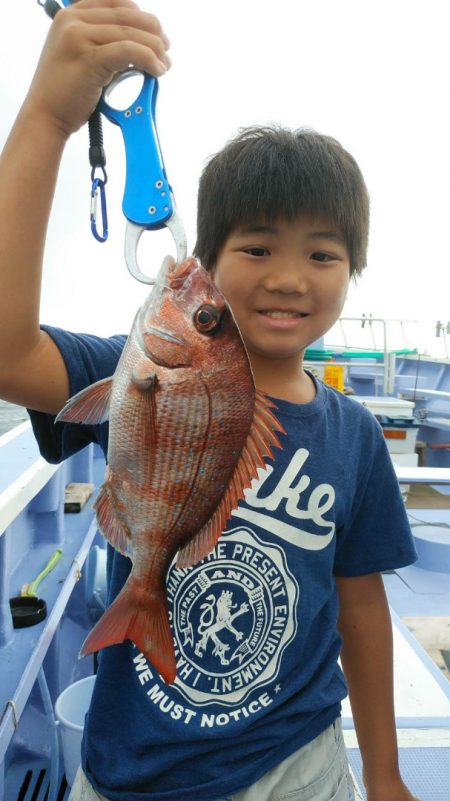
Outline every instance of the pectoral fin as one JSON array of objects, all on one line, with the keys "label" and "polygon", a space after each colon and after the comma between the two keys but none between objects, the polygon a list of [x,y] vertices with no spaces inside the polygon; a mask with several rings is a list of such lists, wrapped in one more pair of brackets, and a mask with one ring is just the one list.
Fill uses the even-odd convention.
[{"label": "pectoral fin", "polygon": [[253,479],[258,477],[258,467],[265,468],[264,456],[274,459],[271,446],[282,447],[280,442],[275,432],[286,433],[271,410],[275,406],[264,393],[256,391],[253,421],[239,460],[236,466],[220,503],[213,515],[198,533],[178,552],[177,567],[182,568],[192,566],[208,555],[214,548],[233,510],[238,506],[238,502],[244,498],[245,489],[249,488]]},{"label": "pectoral fin", "polygon": [[93,424],[102,423],[108,420],[109,416],[109,409],[113,379],[110,377],[101,380],[82,390],[67,401],[65,405],[56,418],[56,422],[62,421],[86,424]]}]

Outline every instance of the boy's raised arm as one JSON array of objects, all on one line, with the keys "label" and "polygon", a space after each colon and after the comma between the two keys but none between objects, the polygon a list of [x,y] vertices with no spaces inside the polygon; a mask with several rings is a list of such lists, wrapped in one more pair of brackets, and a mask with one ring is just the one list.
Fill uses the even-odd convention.
[{"label": "boy's raised arm", "polygon": [[156,17],[141,11],[132,0],[81,0],[74,5],[59,12],[52,24],[31,85],[0,159],[0,397],[42,411],[57,413],[67,398],[69,389],[66,369],[58,348],[39,327],[40,288],[46,231],[59,167],[65,144],[70,135],[81,127],[96,106],[102,89],[115,75],[130,65],[160,77],[170,64],[166,51],[169,43]]}]

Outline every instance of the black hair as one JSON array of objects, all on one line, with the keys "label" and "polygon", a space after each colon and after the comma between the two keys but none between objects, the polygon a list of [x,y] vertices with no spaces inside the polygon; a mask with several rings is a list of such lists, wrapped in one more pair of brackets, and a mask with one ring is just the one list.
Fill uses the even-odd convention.
[{"label": "black hair", "polygon": [[338,227],[345,240],[350,255],[350,274],[360,274],[366,263],[369,222],[369,198],[362,174],[354,158],[333,138],[308,129],[292,130],[278,126],[245,128],[208,162],[201,175],[198,196],[197,237],[194,253],[207,270],[214,266],[221,248],[230,233],[243,225],[273,222],[277,219],[292,220],[301,215],[312,217],[322,216]]}]

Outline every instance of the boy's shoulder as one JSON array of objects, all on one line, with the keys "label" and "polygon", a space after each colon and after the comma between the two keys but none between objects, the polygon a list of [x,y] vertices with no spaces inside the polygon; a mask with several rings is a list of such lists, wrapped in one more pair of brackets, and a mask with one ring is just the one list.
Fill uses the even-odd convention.
[{"label": "boy's shoulder", "polygon": [[326,398],[325,405],[328,411],[329,422],[339,430],[349,443],[353,442],[354,448],[372,451],[386,448],[382,426],[373,412],[364,405],[364,400],[361,396],[347,395],[328,385],[321,383],[323,392]]},{"label": "boy's shoulder", "polygon": [[381,428],[380,424],[375,416],[365,404],[365,400],[363,396],[358,396],[351,394],[346,394],[325,383],[320,380],[320,384],[327,397],[328,402],[333,406],[339,408],[343,414],[353,419],[374,427],[377,429]]}]

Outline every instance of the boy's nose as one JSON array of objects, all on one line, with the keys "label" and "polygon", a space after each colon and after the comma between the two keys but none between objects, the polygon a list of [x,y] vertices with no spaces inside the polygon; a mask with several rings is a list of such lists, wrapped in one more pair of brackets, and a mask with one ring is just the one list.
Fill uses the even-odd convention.
[{"label": "boy's nose", "polygon": [[307,274],[305,269],[298,259],[291,258],[281,260],[271,265],[271,268],[264,277],[264,285],[267,291],[277,291],[285,293],[296,293],[305,294],[308,289],[308,283]]}]

